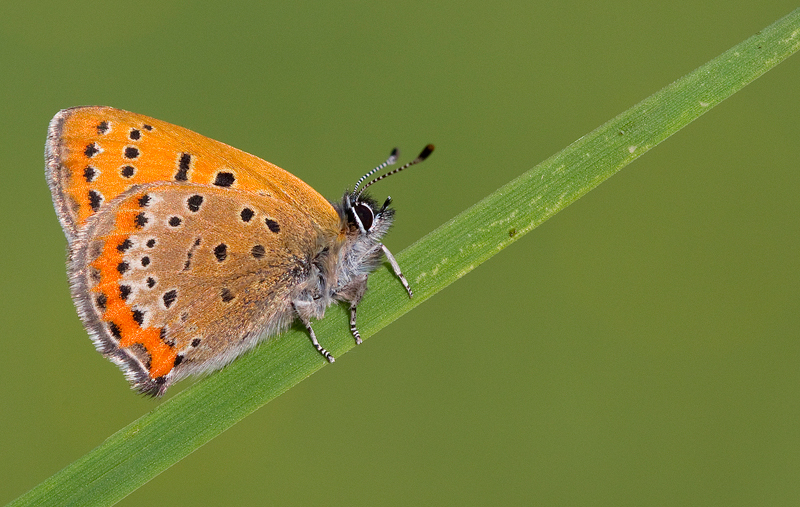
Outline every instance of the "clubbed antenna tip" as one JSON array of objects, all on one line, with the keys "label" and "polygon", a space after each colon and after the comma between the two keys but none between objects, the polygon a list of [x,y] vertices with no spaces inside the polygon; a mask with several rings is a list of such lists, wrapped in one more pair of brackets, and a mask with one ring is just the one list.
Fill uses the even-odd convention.
[{"label": "clubbed antenna tip", "polygon": [[384,174],[372,180],[361,188],[361,190],[356,191],[358,185],[377,171],[389,165],[389,160],[393,164],[397,159],[398,150],[395,148],[387,161],[379,166],[372,170],[359,180],[354,190],[354,194],[357,191],[357,197],[359,196],[371,185],[387,177],[397,173],[411,166],[419,163],[423,161],[433,152],[435,148],[433,144],[428,144],[415,159],[398,168]]}]

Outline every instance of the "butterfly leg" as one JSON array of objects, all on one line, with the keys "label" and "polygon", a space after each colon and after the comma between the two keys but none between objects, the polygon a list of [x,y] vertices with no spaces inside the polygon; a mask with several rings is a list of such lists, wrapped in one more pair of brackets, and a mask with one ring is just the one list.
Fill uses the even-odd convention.
[{"label": "butterfly leg", "polygon": [[354,278],[349,284],[344,287],[337,293],[336,298],[341,301],[349,303],[350,307],[350,330],[355,340],[357,345],[362,343],[362,339],[358,330],[356,322],[357,307],[367,288],[367,281],[368,277],[365,273]]},{"label": "butterfly leg", "polygon": [[353,304],[350,308],[351,315],[350,322],[350,329],[355,339],[357,345],[363,343],[356,325],[356,319],[357,305]]},{"label": "butterfly leg", "polygon": [[413,292],[410,286],[405,277],[402,273],[399,265],[391,253],[385,246],[386,245],[381,244],[381,247],[392,267],[394,272],[399,279],[406,290],[410,298],[413,298]]},{"label": "butterfly leg", "polygon": [[320,345],[317,339],[314,331],[309,320],[298,313],[298,316],[306,328],[309,334],[312,343],[318,352],[324,357],[331,363],[335,362],[335,358],[324,348]]}]

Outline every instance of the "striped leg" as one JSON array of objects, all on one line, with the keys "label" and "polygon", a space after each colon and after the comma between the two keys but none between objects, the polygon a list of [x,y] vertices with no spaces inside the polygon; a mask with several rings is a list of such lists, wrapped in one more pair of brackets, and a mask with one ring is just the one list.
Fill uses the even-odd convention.
[{"label": "striped leg", "polygon": [[353,304],[350,308],[351,312],[350,325],[350,329],[355,339],[357,345],[363,343],[356,325],[356,318],[357,306]]},{"label": "striped leg", "polygon": [[318,352],[324,357],[331,363],[335,362],[335,358],[324,348],[320,345],[313,330],[309,321],[301,316],[298,315],[301,320],[308,331],[312,343]]},{"label": "striped leg", "polygon": [[410,298],[413,298],[413,292],[405,277],[402,273],[399,265],[391,253],[385,246],[386,245],[381,244],[381,248],[389,261],[392,267],[394,272],[399,279],[406,290]]}]

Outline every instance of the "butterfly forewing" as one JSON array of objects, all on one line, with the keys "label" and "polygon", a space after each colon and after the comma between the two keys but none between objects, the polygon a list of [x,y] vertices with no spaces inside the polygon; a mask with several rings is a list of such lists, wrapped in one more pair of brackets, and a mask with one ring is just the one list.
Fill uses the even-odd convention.
[{"label": "butterfly forewing", "polygon": [[322,227],[337,228],[339,217],[328,201],[297,177],[264,160],[184,128],[145,116],[112,108],[91,106],[62,110],[51,120],[46,147],[47,176],[58,215],[68,239],[72,241],[87,219],[104,205],[134,186],[158,181],[201,184],[215,187],[256,191],[304,210]]}]

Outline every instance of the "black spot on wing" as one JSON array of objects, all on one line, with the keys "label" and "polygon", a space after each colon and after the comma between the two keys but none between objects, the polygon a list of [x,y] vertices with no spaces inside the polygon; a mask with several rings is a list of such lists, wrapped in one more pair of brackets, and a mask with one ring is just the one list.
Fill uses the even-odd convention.
[{"label": "black spot on wing", "polygon": [[149,221],[144,212],[140,212],[135,216],[134,220],[134,224],[137,229],[140,229],[144,227]]},{"label": "black spot on wing", "polygon": [[86,182],[90,183],[94,181],[99,173],[99,172],[96,168],[87,165],[84,170],[83,175]]},{"label": "black spot on wing", "polygon": [[107,325],[109,326],[109,330],[111,334],[116,340],[120,340],[121,338],[121,331],[119,327],[113,322],[111,322]]},{"label": "black spot on wing", "polygon": [[165,292],[162,297],[163,302],[166,308],[168,308],[176,301],[177,297],[177,290],[173,289],[172,290]]},{"label": "black spot on wing", "polygon": [[117,250],[122,253],[123,253],[129,249],[133,246],[133,244],[129,237],[124,240],[117,246]]},{"label": "black spot on wing", "polygon": [[95,143],[89,143],[85,148],[84,153],[86,157],[91,158],[98,154],[100,150],[99,146]]},{"label": "black spot on wing", "polygon": [[267,218],[265,222],[270,231],[274,233],[279,233],[280,231],[280,225],[275,221],[271,219]]},{"label": "black spot on wing", "polygon": [[226,303],[232,301],[235,297],[231,291],[227,288],[223,288],[220,294],[222,301]]},{"label": "black spot on wing", "polygon": [[137,147],[133,146],[126,146],[124,149],[123,153],[125,158],[128,159],[132,159],[130,160],[137,159],[140,155],[140,151]]},{"label": "black spot on wing", "polygon": [[181,153],[178,162],[178,170],[173,178],[177,181],[188,181],[188,172],[190,168],[192,160],[191,154],[187,153]]},{"label": "black spot on wing", "polygon": [[187,206],[190,211],[194,212],[198,212],[204,200],[203,196],[195,194],[187,199]]},{"label": "black spot on wing", "polygon": [[94,190],[90,190],[88,194],[90,206],[94,212],[98,211],[103,200],[102,195],[98,191]]},{"label": "black spot on wing", "polygon": [[105,311],[107,303],[107,296],[102,293],[97,296],[96,301],[97,306],[100,310]]},{"label": "black spot on wing", "polygon": [[214,254],[218,262],[223,262],[227,257],[227,244],[221,243],[214,248]]},{"label": "black spot on wing", "polygon": [[221,172],[223,171],[217,173],[213,184],[217,186],[224,187],[231,187],[235,181],[235,177],[233,173],[229,172]]},{"label": "black spot on wing", "polygon": [[265,255],[265,249],[263,245],[257,244],[252,247],[251,251],[251,255],[256,259],[260,259],[264,257]]}]

